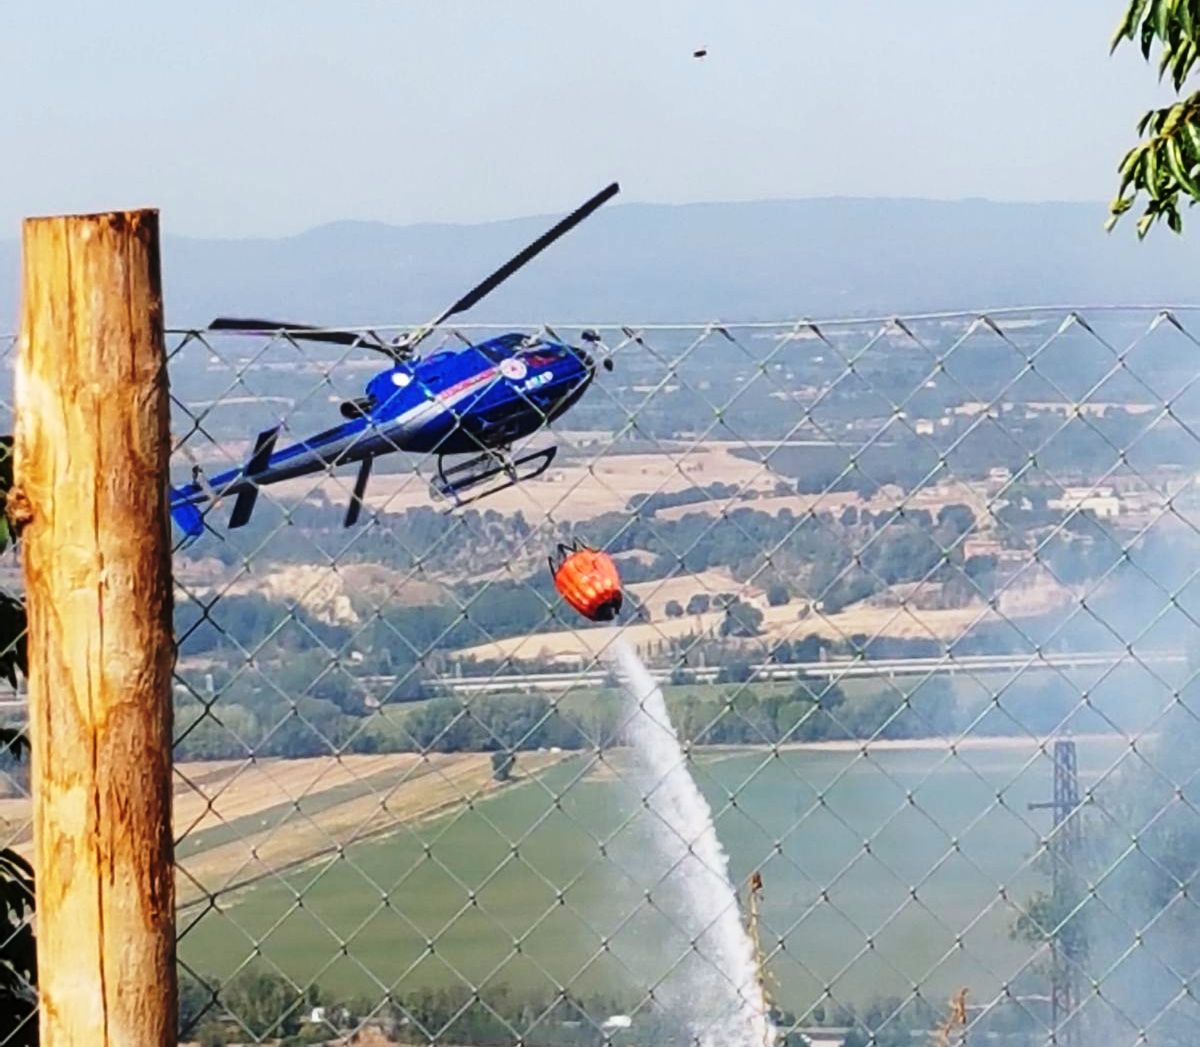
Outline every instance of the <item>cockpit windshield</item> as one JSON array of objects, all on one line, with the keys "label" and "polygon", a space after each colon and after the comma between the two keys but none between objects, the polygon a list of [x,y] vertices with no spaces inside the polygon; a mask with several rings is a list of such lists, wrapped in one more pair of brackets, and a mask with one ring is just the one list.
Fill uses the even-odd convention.
[{"label": "cockpit windshield", "polygon": [[512,356],[526,339],[522,334],[513,333],[500,336],[477,345],[476,349],[493,362],[499,362]]}]

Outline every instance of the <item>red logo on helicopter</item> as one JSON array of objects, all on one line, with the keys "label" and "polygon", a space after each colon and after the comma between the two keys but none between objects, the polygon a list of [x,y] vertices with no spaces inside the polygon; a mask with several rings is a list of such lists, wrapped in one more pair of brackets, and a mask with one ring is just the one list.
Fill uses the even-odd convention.
[{"label": "red logo on helicopter", "polygon": [[526,364],[521,360],[513,358],[508,358],[501,361],[499,365],[499,371],[506,378],[512,381],[518,381],[524,378],[528,372]]}]

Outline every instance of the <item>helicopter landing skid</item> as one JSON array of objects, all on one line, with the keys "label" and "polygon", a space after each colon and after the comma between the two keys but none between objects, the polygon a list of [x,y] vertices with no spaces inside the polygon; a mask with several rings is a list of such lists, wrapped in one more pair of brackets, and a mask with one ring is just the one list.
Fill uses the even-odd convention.
[{"label": "helicopter landing skid", "polygon": [[[489,451],[447,469],[441,456],[438,461],[438,476],[430,483],[431,491],[436,498],[453,500],[453,504],[444,511],[449,512],[520,483],[533,479],[545,472],[557,454],[557,446],[552,446],[515,459],[502,452]],[[461,498],[462,494],[478,487],[499,476],[505,476],[504,482],[495,485],[468,498]],[[532,468],[522,471],[522,467],[534,463]]]}]

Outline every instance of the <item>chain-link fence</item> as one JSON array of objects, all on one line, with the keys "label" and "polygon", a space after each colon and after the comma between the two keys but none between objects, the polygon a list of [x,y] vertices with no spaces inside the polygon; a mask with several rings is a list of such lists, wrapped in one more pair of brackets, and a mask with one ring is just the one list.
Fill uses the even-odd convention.
[{"label": "chain-link fence", "polygon": [[[404,379],[364,343],[387,344],[391,331],[362,332],[359,345],[195,331],[170,334],[176,491],[198,490],[206,530],[177,551],[176,831],[183,1040],[217,1043],[674,1044],[812,1043],[1189,1044],[1200,1042],[1200,1012],[1192,995],[1200,825],[1193,768],[1200,734],[1191,658],[1197,635],[1198,313],[1099,307],[782,324],[456,329],[422,347],[428,367]],[[532,337],[496,343],[492,382],[535,376],[560,344],[587,350],[589,387],[513,452],[558,446],[545,471],[460,509],[438,491],[437,447],[375,454],[356,523],[344,526],[357,478],[349,464],[262,484],[248,510],[221,475],[349,439],[338,426],[378,407],[377,373],[447,389],[436,355],[513,331]],[[620,569],[626,596],[617,625],[586,623],[555,592],[546,555],[577,538],[610,552]],[[30,855],[27,785],[20,757],[9,757],[2,815],[13,851]],[[495,417],[477,425],[468,400],[448,405],[480,450],[514,443]],[[3,586],[19,592],[17,560],[8,557]],[[526,381],[523,402],[553,415]],[[20,687],[6,700],[21,719]]]}]

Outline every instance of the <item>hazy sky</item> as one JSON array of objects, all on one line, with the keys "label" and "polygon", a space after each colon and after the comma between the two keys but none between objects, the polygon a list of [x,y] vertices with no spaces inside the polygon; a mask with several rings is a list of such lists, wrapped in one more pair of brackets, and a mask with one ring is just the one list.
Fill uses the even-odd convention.
[{"label": "hazy sky", "polygon": [[[1128,46],[1110,59],[1107,44],[1126,0],[301,0],[109,1],[103,4],[43,0],[0,5],[0,238],[16,236],[24,214],[158,205],[167,232],[223,236],[290,233],[333,219],[468,221],[563,210],[615,177],[626,200],[670,202],[841,195],[1107,200],[1140,111],[1163,96],[1152,69]],[[710,49],[703,62],[690,57],[699,45]]]}]

